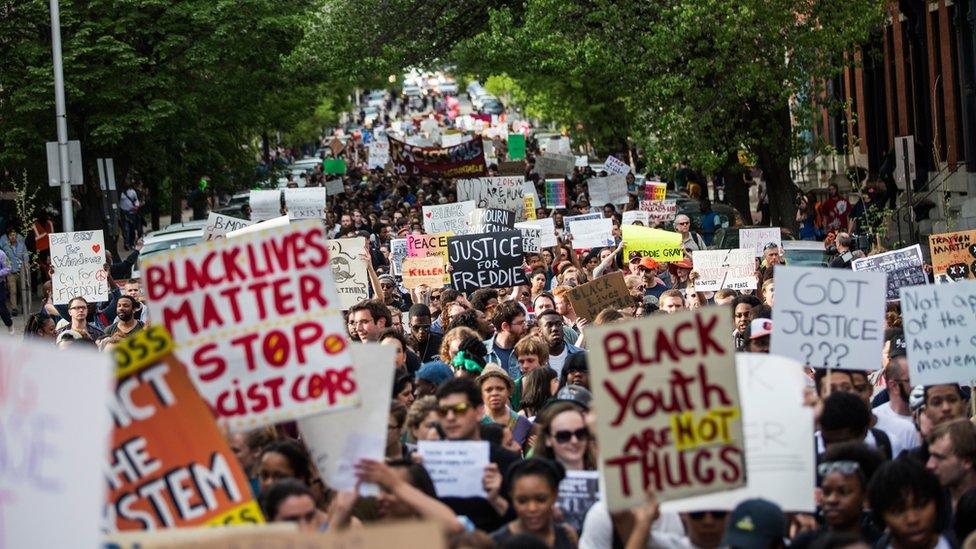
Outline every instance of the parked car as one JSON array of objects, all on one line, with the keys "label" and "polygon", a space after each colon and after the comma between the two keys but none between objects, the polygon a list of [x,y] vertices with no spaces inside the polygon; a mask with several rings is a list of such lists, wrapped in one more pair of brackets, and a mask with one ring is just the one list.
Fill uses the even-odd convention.
[{"label": "parked car", "polygon": [[488,99],[483,102],[479,110],[486,114],[501,115],[504,111],[504,107],[500,100],[493,98],[492,99]]},{"label": "parked car", "polygon": [[415,85],[405,85],[402,90],[403,95],[409,98],[420,97],[422,96],[422,91],[420,87]]},{"label": "parked car", "polygon": [[782,242],[784,253],[784,257],[786,265],[799,266],[826,267],[829,262],[827,253],[823,242],[818,241],[800,240],[785,240]]},{"label": "parked car", "polygon": [[373,90],[367,97],[367,106],[379,107],[384,106],[386,102],[387,96],[386,92],[381,90]]},{"label": "parked car", "polygon": [[446,95],[456,95],[459,89],[456,81],[450,79],[446,79],[441,82],[438,88],[441,94]]},{"label": "parked car", "polygon": [[165,251],[196,245],[203,241],[203,230],[206,225],[206,219],[174,224],[148,234],[143,238],[143,246],[136,264],[132,272],[132,278],[139,278],[139,262],[143,259]]},{"label": "parked car", "polygon": [[233,217],[242,218],[243,214],[241,209],[244,205],[249,203],[250,194],[249,190],[244,192],[234,194],[226,205],[213,211],[216,213]]}]

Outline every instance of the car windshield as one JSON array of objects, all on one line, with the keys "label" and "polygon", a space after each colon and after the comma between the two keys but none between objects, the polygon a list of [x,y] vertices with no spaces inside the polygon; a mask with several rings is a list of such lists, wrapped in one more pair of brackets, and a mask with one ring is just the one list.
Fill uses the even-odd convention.
[{"label": "car windshield", "polygon": [[166,250],[175,249],[194,245],[202,241],[202,233],[194,232],[183,237],[169,239],[153,242],[151,241],[146,243],[140,253],[140,259]]},{"label": "car windshield", "polygon": [[825,251],[816,250],[794,249],[795,250],[786,249],[784,253],[786,264],[794,266],[827,266],[826,255]]}]

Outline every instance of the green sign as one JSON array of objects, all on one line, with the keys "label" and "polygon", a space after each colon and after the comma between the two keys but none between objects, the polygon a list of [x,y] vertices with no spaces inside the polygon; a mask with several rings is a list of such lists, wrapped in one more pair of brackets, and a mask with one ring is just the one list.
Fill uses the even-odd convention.
[{"label": "green sign", "polygon": [[508,160],[523,160],[526,158],[525,143],[525,137],[521,134],[510,134],[508,138]]},{"label": "green sign", "polygon": [[346,174],[346,163],[344,159],[324,159],[324,172],[327,174]]}]

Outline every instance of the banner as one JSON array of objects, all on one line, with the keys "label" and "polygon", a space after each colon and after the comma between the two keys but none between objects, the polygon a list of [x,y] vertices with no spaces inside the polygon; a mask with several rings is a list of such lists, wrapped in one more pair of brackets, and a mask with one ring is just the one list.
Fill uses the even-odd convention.
[{"label": "banner", "polygon": [[493,208],[476,208],[469,213],[468,218],[469,234],[480,234],[510,230],[514,229],[515,219],[515,213],[509,210]]},{"label": "banner", "polygon": [[325,181],[326,196],[333,196],[341,194],[345,192],[344,187],[343,181],[340,179],[334,179]]},{"label": "banner", "polygon": [[572,223],[571,227],[572,241],[572,245],[574,249],[586,249],[610,246],[614,246],[615,242],[612,233],[613,229],[612,220],[608,218],[601,218],[594,219],[579,219]]},{"label": "banner", "polygon": [[452,147],[420,147],[389,137],[390,156],[395,168],[397,175],[405,177],[414,176],[440,176],[448,178],[477,177],[488,175],[483,140],[474,139]]},{"label": "banner", "polygon": [[401,274],[402,262],[408,255],[407,239],[392,239],[390,243],[390,254],[391,274],[398,276]]},{"label": "banner", "polygon": [[523,267],[523,253],[521,232],[517,230],[481,235],[454,236],[448,239],[449,253],[449,261],[452,268],[451,277],[454,288],[464,293],[481,288],[507,288],[528,283]]},{"label": "banner", "polygon": [[624,176],[630,173],[631,169],[629,165],[611,155],[607,157],[607,159],[604,164],[603,169],[608,175],[619,175]]},{"label": "banner", "polygon": [[550,209],[566,208],[566,191],[565,180],[561,179],[546,179],[544,184],[545,186],[545,193],[546,207]]},{"label": "banner", "polygon": [[105,470],[109,494],[105,509],[106,524],[116,530],[151,530],[197,526],[263,522],[260,510],[252,495],[249,482],[237,459],[214,422],[211,412],[190,381],[186,367],[172,355],[173,343],[165,328],[155,324],[123,340],[113,351],[117,364],[117,383],[114,402],[109,408],[115,423],[109,462]]},{"label": "banner", "polygon": [[[523,239],[525,236],[525,230],[538,228],[539,232],[539,247],[542,248],[552,247],[557,245],[557,238],[556,238],[554,221],[551,216],[546,218],[516,223],[514,227],[523,231]],[[524,252],[529,253],[527,249]]]},{"label": "banner", "polygon": [[905,287],[901,289],[901,303],[909,366],[909,375],[912,385],[929,385],[951,383],[966,385],[976,384],[976,305],[976,281],[960,281],[950,284]]},{"label": "banner", "polygon": [[288,188],[284,189],[284,197],[288,215],[290,219],[324,219],[325,215],[326,191],[325,187],[307,187],[303,188]]},{"label": "banner", "polygon": [[762,228],[739,229],[739,249],[753,250],[755,257],[763,257],[763,253],[764,249],[769,243],[773,243],[782,249],[781,236],[781,229],[778,227],[766,227]]},{"label": "banner", "polygon": [[474,200],[439,205],[423,206],[422,209],[424,232],[430,234],[449,232],[460,235],[467,234],[469,230],[468,223],[468,214],[476,208]]},{"label": "banner", "polygon": [[544,153],[535,157],[535,172],[542,176],[551,175],[556,175],[563,176],[573,173],[575,166],[575,156],[568,154],[548,153]]},{"label": "banner", "polygon": [[770,352],[795,359],[807,367],[861,370],[876,370],[881,366],[880,359],[884,338],[885,290],[883,273],[854,272],[843,269],[780,266],[776,267],[776,297],[773,310],[774,318]]},{"label": "banner", "polygon": [[564,233],[570,233],[574,232],[572,226],[576,221],[596,220],[604,218],[601,210],[596,212],[569,216],[563,216],[563,225]]},{"label": "banner", "polygon": [[278,217],[263,221],[250,224],[241,228],[230,231],[226,233],[225,237],[230,239],[271,229],[276,228],[289,226],[290,220],[286,214]]},{"label": "banner", "polygon": [[745,485],[744,440],[738,388],[735,370],[732,315],[728,307],[709,307],[700,309],[585,328],[585,336],[589,343],[591,386],[596,414],[596,432],[600,445],[602,480],[610,513],[627,509],[644,502],[649,488],[661,502],[697,495],[723,491]]},{"label": "banner", "polygon": [[666,198],[667,188],[667,184],[656,182],[646,182],[644,188],[644,200],[653,201],[664,201]]},{"label": "banner", "polygon": [[643,257],[650,257],[659,262],[668,262],[679,261],[685,256],[682,247],[682,239],[680,233],[632,225],[622,225],[621,228],[623,240],[625,244],[624,257],[629,258],[632,252],[636,252]]},{"label": "banner", "polygon": [[112,379],[110,359],[107,355],[75,346],[61,351],[50,341],[9,337],[0,346],[0,547],[13,549],[35,547],[98,547],[103,506],[105,501],[104,474],[111,424],[109,413]]},{"label": "banner", "polygon": [[108,275],[105,269],[106,261],[103,230],[60,233],[52,233],[48,236],[50,240],[51,266],[55,269],[52,278],[52,297],[55,304],[68,304],[73,297],[82,297],[91,303],[105,302],[109,300]]},{"label": "banner", "polygon": [[627,204],[629,200],[625,175],[611,175],[606,177],[597,177],[591,178],[587,181],[587,185],[590,202],[590,207],[601,207],[607,204]]},{"label": "banner", "polygon": [[562,513],[564,522],[572,526],[577,532],[581,532],[582,526],[587,512],[600,498],[601,494],[599,488],[599,471],[566,471],[566,477],[560,482],[556,505]]},{"label": "banner", "polygon": [[251,190],[249,201],[251,209],[251,222],[257,222],[277,218],[282,216],[281,209],[281,194],[279,190]]},{"label": "banner", "polygon": [[569,293],[569,298],[577,315],[592,323],[600,312],[607,308],[624,308],[630,306],[634,303],[624,279],[624,274],[621,270],[614,273],[602,276],[572,289]]},{"label": "banner", "polygon": [[366,251],[366,239],[362,237],[334,239],[328,241],[331,271],[336,285],[336,291],[339,297],[339,304],[342,310],[347,310],[361,301],[369,299],[369,280],[368,267],[364,258]]},{"label": "banner", "polygon": [[507,177],[488,177],[473,179],[457,179],[457,202],[472,200],[477,208],[494,208],[508,210],[515,212],[516,220],[524,220],[526,216],[525,205],[527,196],[532,196],[536,193],[533,183],[525,180],[524,176],[511,176]]},{"label": "banner", "polygon": [[649,221],[655,223],[670,223],[675,217],[677,213],[677,203],[676,199],[667,199],[669,200],[653,201],[642,200],[640,203],[640,209],[644,211],[648,212]]},{"label": "banner", "polygon": [[408,289],[412,289],[422,285],[426,285],[431,288],[439,288],[444,286],[445,279],[448,275],[443,258],[436,256],[429,257],[407,257],[403,259],[402,270],[403,286]]},{"label": "banner", "polygon": [[929,235],[929,245],[932,259],[933,273],[937,276],[944,273],[952,280],[976,279],[976,230]]},{"label": "banner", "polygon": [[513,133],[508,136],[508,151],[507,156],[510,161],[517,160],[526,160],[526,149],[525,136],[519,133]]},{"label": "banner", "polygon": [[851,264],[853,271],[873,271],[887,274],[887,300],[899,300],[899,290],[903,287],[927,284],[928,279],[923,267],[924,261],[919,243],[908,247],[863,258],[853,260]]},{"label": "banner", "polygon": [[247,430],[309,415],[359,405],[359,392],[352,368],[347,336],[331,269],[326,269],[330,258],[325,232],[319,220],[301,220],[284,227],[274,228],[187,248],[159,253],[142,259],[142,273],[153,315],[173,336],[177,356],[188,368],[198,389],[221,422],[234,430]]},{"label": "banner", "polygon": [[252,225],[253,221],[244,220],[216,213],[211,211],[208,216],[207,224],[204,229],[203,236],[204,241],[216,240],[225,237],[227,233]]},{"label": "banner", "polygon": [[648,211],[638,210],[623,211],[621,225],[632,225],[639,224],[643,226],[650,226],[650,214]]},{"label": "banner", "polygon": [[736,290],[750,289],[755,290],[757,286],[756,267],[755,259],[750,250],[734,249],[736,250],[718,250],[692,251],[693,269],[699,274],[694,282],[695,290],[701,292],[714,292],[724,288],[728,288]]}]

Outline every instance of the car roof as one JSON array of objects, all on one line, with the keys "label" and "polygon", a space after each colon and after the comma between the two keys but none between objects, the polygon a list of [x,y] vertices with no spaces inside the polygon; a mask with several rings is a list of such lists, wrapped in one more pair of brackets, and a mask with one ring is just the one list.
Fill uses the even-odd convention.
[{"label": "car roof", "polygon": [[194,220],[190,221],[171,224],[160,230],[146,235],[147,238],[156,235],[156,236],[173,234],[198,230],[202,230],[207,224],[207,220]]},{"label": "car roof", "polygon": [[818,241],[798,240],[786,240],[782,241],[783,250],[800,250],[821,251],[825,251],[823,242]]}]

